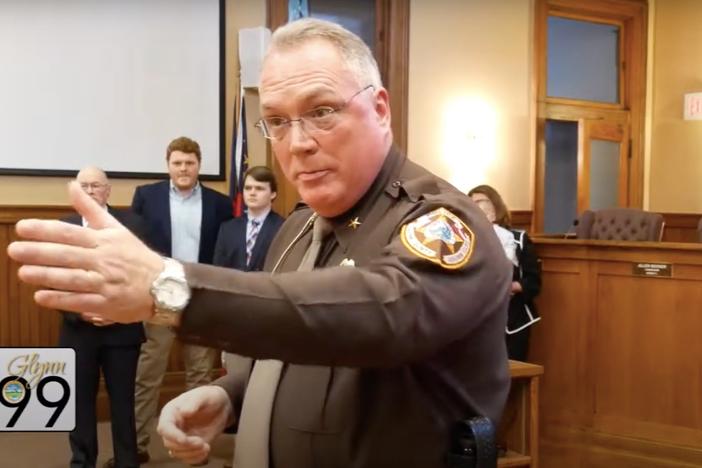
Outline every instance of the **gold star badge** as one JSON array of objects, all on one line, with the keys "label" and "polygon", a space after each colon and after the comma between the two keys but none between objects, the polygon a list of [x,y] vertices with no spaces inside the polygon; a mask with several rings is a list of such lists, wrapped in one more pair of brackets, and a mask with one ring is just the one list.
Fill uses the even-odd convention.
[{"label": "gold star badge", "polygon": [[355,217],[355,218],[349,221],[348,226],[354,230],[358,228],[362,223],[360,222],[358,217]]}]

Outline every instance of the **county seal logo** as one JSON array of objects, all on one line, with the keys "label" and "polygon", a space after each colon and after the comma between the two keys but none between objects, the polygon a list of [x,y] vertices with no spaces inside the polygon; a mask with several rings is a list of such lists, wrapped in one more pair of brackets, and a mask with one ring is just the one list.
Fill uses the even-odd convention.
[{"label": "county seal logo", "polygon": [[18,380],[12,380],[4,384],[2,390],[2,397],[7,403],[12,405],[16,404],[20,402],[25,398],[26,394],[26,389],[23,383]]},{"label": "county seal logo", "polygon": [[445,208],[439,208],[422,216],[403,226],[401,230],[401,240],[403,244],[410,252],[419,257],[424,258],[447,269],[458,269],[467,264],[473,251],[474,243],[474,234],[462,220]]}]

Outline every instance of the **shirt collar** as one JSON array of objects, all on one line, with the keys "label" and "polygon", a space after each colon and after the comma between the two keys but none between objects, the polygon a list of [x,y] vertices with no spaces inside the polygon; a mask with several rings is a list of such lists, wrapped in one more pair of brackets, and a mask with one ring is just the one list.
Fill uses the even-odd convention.
[{"label": "shirt collar", "polygon": [[169,185],[171,193],[173,193],[184,198],[188,198],[192,196],[197,194],[200,190],[200,185],[199,180],[197,181],[192,190],[187,196],[182,194],[184,193],[176,187],[172,180],[169,180]]},{"label": "shirt collar", "polygon": [[263,223],[270,212],[272,208],[268,208],[266,211],[259,215],[255,217],[252,216],[247,213],[248,222],[257,221],[261,224],[263,224]]}]

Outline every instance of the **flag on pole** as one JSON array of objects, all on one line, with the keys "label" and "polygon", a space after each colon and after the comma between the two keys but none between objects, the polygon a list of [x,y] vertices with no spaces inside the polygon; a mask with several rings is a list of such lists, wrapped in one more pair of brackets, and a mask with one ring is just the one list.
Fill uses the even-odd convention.
[{"label": "flag on pole", "polygon": [[230,195],[232,202],[233,217],[238,217],[242,215],[244,211],[243,193],[244,175],[248,169],[248,161],[247,138],[244,92],[243,86],[240,90],[239,107],[239,114],[233,126],[233,138],[231,155],[230,180]]},{"label": "flag on pole", "polygon": [[292,21],[309,16],[309,11],[308,0],[288,0],[288,22]]}]

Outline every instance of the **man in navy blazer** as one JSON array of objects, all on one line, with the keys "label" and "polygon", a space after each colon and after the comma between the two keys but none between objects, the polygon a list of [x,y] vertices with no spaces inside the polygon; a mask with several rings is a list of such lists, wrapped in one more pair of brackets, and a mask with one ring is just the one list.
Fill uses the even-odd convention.
[{"label": "man in navy blazer", "polygon": [[[101,368],[109,396],[113,447],[116,468],[134,468],[139,466],[137,451],[134,408],[134,386],[140,347],[145,338],[142,323],[118,324],[87,314],[63,312],[59,338],[59,346],[75,348],[76,357],[76,427],[68,436],[72,454],[70,464],[71,468],[95,467],[98,451],[96,402]],[[107,205],[111,187],[104,171],[96,167],[86,167],[79,172],[76,178],[83,190],[118,220],[139,237],[143,239],[144,223],[138,216],[128,211],[116,210]],[[75,214],[63,220],[72,224],[85,225],[81,215]]]},{"label": "man in navy blazer", "polygon": [[[198,179],[201,161],[201,151],[198,143],[186,137],[180,137],[170,142],[166,152],[169,180],[137,187],[132,201],[132,210],[144,219],[148,227],[147,244],[163,255],[191,262],[211,264],[217,236],[221,223],[232,218],[232,205],[228,197],[200,184]],[[150,457],[147,450],[150,438],[149,430],[151,421],[157,415],[159,392],[168,363],[169,353],[175,334],[167,327],[146,323],[145,328],[147,341],[142,347],[138,365],[135,391],[137,439],[140,463],[146,463]],[[190,389],[210,382],[212,372],[217,355],[214,349],[191,345],[183,345],[186,379],[186,387]],[[113,466],[109,460],[105,467]]]},{"label": "man in navy blazer", "polygon": [[220,228],[214,253],[213,264],[219,266],[223,266],[245,271],[261,271],[264,263],[268,248],[283,222],[284,218],[272,210],[272,203],[277,195],[277,184],[274,174],[267,166],[254,166],[247,171],[244,178],[243,196],[248,212],[243,216],[228,221],[222,224]]}]

